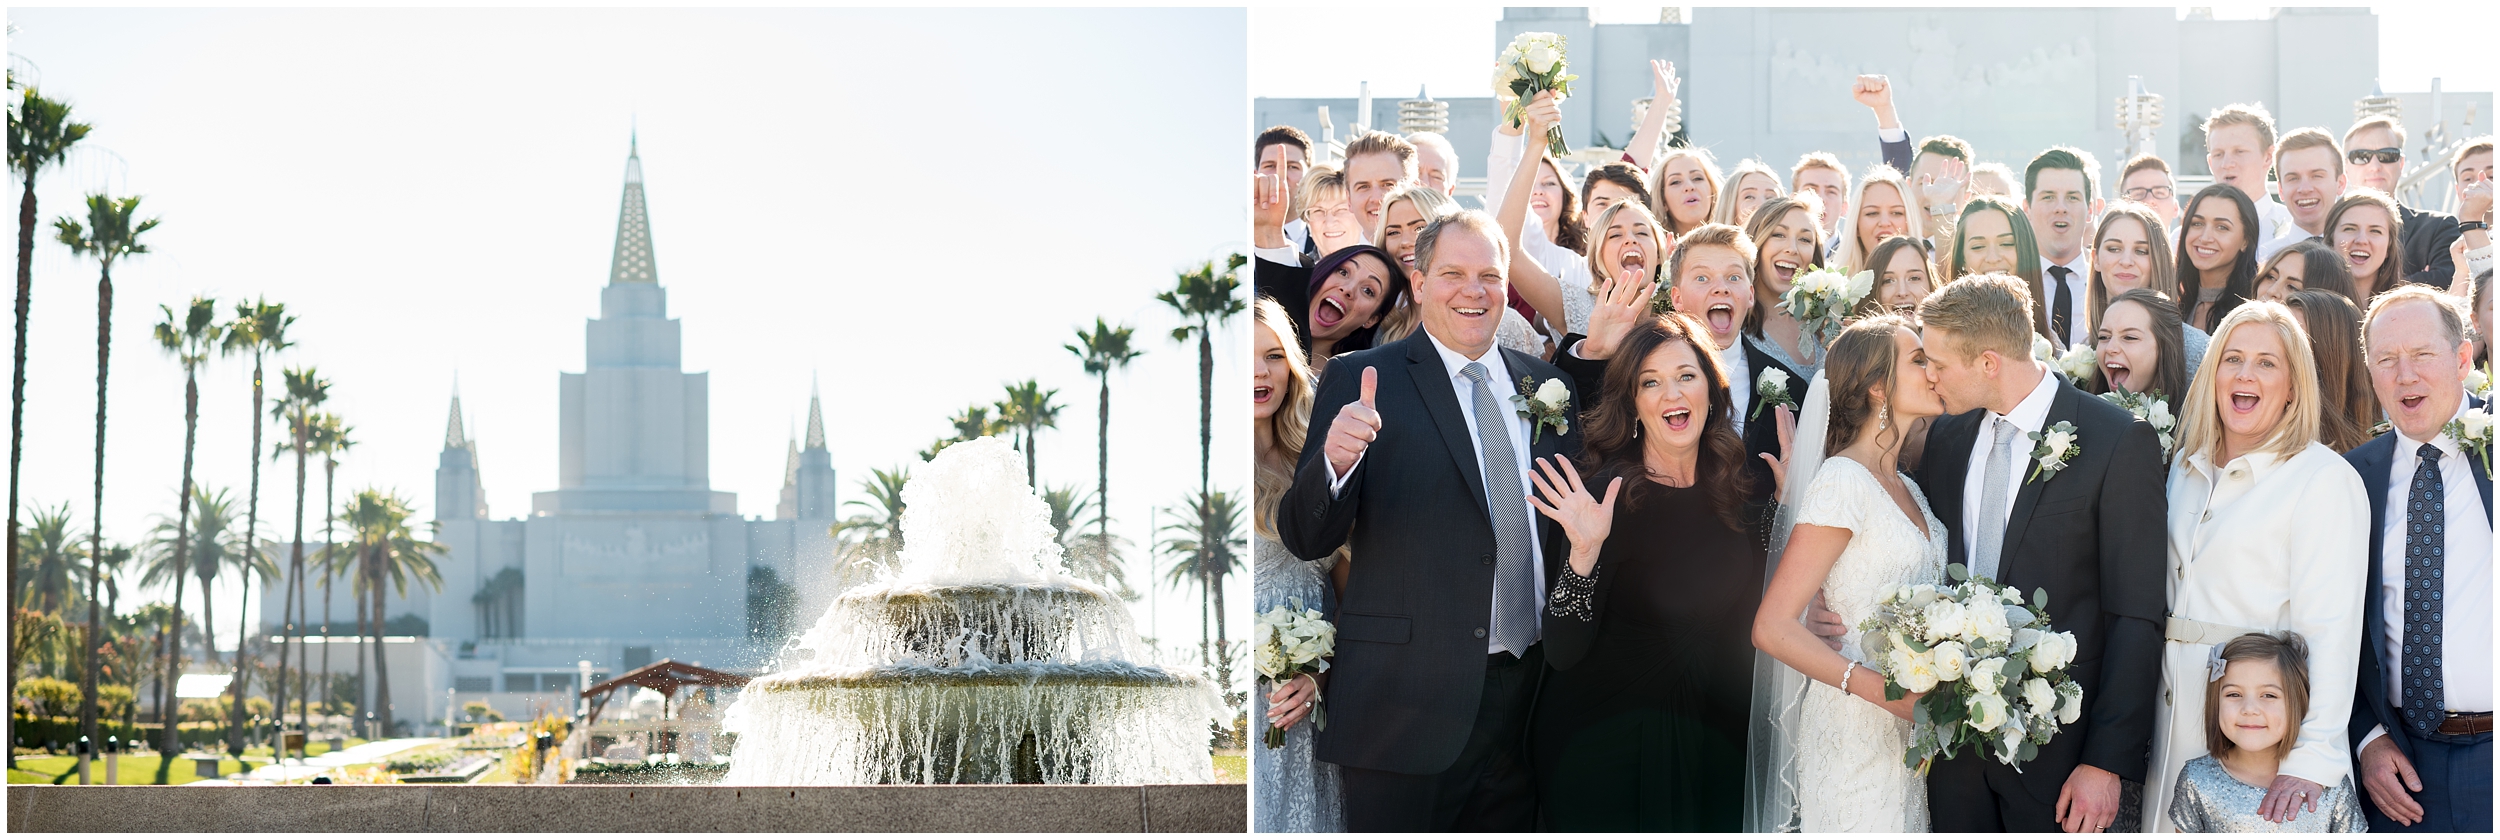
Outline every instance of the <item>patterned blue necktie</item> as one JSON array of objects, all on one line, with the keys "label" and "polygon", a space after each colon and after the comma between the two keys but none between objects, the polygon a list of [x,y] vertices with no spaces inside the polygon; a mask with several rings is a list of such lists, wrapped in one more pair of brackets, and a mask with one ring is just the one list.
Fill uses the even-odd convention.
[{"label": "patterned blue necktie", "polygon": [[2435,445],[2424,443],[2418,451],[2421,460],[2414,475],[2407,504],[2404,609],[2402,628],[2402,706],[2407,724],[2424,735],[2438,729],[2445,715],[2442,645],[2443,616],[2442,591],[2443,559],[2445,543],[2444,488],[2439,462],[2442,453]]}]

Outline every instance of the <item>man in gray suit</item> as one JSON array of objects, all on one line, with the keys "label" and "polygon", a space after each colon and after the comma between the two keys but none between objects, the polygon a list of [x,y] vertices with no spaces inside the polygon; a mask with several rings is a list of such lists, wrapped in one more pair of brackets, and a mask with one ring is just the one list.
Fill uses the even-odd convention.
[{"label": "man in gray suit", "polygon": [[1339,601],[1337,645],[1327,693],[1331,725],[1317,736],[1318,758],[1343,767],[1348,828],[1357,831],[1522,831],[1534,828],[1536,798],[1521,743],[1542,666],[1539,617],[1550,581],[1547,559],[1567,556],[1563,532],[1527,505],[1531,458],[1570,457],[1579,451],[1578,423],[1556,431],[1510,399],[1567,376],[1538,358],[1496,347],[1494,337],[1506,299],[1509,244],[1492,217],[1470,210],[1433,222],[1417,237],[1415,290],[1423,328],[1400,342],[1334,358],[1315,393],[1314,424],[1331,417],[1324,444],[1305,448],[1294,482],[1279,504],[1279,535],[1292,553],[1311,560],[1351,545],[1351,574]]}]

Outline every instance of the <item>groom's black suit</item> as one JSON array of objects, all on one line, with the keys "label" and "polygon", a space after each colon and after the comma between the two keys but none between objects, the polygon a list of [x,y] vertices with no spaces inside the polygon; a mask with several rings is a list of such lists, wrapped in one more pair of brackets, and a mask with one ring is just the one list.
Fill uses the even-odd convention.
[{"label": "groom's black suit", "polygon": [[[1540,657],[1498,666],[1486,652],[1496,565],[1495,527],[1487,512],[1485,479],[1451,373],[1423,330],[1398,343],[1335,357],[1315,392],[1311,441],[1305,446],[1294,483],[1280,500],[1276,525],[1284,547],[1301,558],[1319,558],[1351,543],[1351,574],[1336,613],[1336,650],[1326,692],[1330,726],[1317,735],[1317,758],[1346,767],[1348,826],[1355,830],[1532,830],[1534,792],[1519,751]],[[1358,399],[1361,372],[1368,367],[1377,370],[1375,402],[1382,428],[1339,492],[1331,493],[1333,475],[1321,442],[1341,407]],[[1497,347],[1514,381],[1498,385],[1503,422],[1513,419],[1508,397],[1521,376],[1572,381],[1553,366],[1524,354]],[[1540,515],[1530,519],[1540,534],[1548,589],[1569,552],[1562,529]],[[1578,453],[1580,423],[1567,434],[1546,431],[1529,447],[1532,458]]]},{"label": "groom's black suit", "polygon": [[[2062,470],[2044,479],[2030,479],[2032,442],[2016,439],[2013,465],[2024,477],[2006,523],[1998,580],[2026,594],[2045,587],[2054,629],[2074,632],[2079,649],[2067,672],[2084,689],[2082,717],[2055,736],[2019,774],[1995,761],[1966,751],[1957,759],[1937,761],[1927,780],[1933,830],[2059,832],[2055,811],[2062,787],[2077,764],[2089,764],[2140,784],[2144,779],[2159,684],[2167,601],[2166,487],[2156,432],[2127,412],[2059,380],[2043,428],[2073,422],[2078,448]],[[1917,480],[1949,531],[1949,562],[1968,564],[1964,518],[1967,474],[1986,465],[1973,462],[1973,449],[1989,414],[1983,409],[1940,418],[1932,425]]]}]

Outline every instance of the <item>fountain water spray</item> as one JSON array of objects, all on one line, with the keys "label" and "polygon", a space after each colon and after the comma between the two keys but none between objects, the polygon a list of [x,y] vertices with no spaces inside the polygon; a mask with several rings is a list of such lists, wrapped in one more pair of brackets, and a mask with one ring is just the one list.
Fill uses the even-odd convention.
[{"label": "fountain water spray", "polygon": [[1023,480],[1021,458],[1005,441],[988,437],[949,446],[905,486],[901,562],[885,579],[845,592],[790,648],[780,671],[749,683],[723,723],[740,738],[725,784],[1047,783],[1141,784],[1211,782],[1208,724],[1225,715],[1217,689],[1204,679],[1151,665],[1126,606],[1106,589],[1066,576],[1046,505]]}]

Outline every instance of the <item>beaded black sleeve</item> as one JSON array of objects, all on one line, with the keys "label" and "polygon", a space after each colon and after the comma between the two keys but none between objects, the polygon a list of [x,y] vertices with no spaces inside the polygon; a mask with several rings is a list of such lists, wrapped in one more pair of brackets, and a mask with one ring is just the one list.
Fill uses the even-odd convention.
[{"label": "beaded black sleeve", "polygon": [[1597,575],[1603,569],[1593,568],[1590,575],[1582,576],[1566,564],[1549,597],[1548,611],[1553,617],[1576,619],[1582,621],[1594,621],[1594,594]]}]

